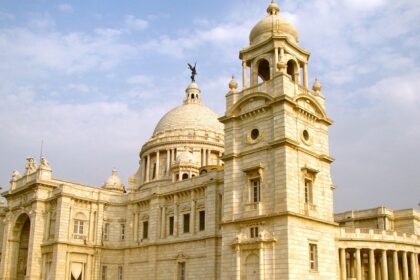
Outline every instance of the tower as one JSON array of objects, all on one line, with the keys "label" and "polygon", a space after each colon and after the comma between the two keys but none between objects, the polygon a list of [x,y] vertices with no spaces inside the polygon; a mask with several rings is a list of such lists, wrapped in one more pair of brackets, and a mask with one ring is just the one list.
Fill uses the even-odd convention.
[{"label": "tower", "polygon": [[222,231],[222,279],[335,279],[336,273],[334,238],[335,225],[333,221],[333,189],[330,174],[330,165],[334,160],[329,156],[328,139],[328,128],[333,122],[327,117],[320,83],[316,81],[311,91],[308,84],[308,62],[310,53],[299,46],[298,33],[294,27],[280,16],[280,7],[272,0],[267,9],[267,16],[255,25],[250,34],[250,45],[239,53],[243,68],[242,90],[238,92],[236,82],[231,80],[230,91],[226,97],[226,114],[220,120],[225,124],[225,154],[223,158],[225,165],[223,222]]}]

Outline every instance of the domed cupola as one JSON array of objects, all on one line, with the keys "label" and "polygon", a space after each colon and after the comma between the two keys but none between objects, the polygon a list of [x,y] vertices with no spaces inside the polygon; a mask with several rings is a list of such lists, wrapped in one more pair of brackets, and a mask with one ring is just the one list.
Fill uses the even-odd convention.
[{"label": "domed cupola", "polygon": [[196,158],[194,157],[193,153],[189,151],[186,147],[185,150],[181,152],[177,155],[176,159],[172,166],[172,181],[174,181],[185,180],[193,177],[198,176],[199,172],[200,164]]},{"label": "domed cupola", "polygon": [[118,192],[124,193],[125,191],[124,185],[123,184],[117,173],[117,170],[114,168],[112,171],[112,175],[107,179],[102,188],[105,189]]},{"label": "domed cupola", "polygon": [[274,35],[285,36],[294,43],[298,43],[298,38],[299,36],[297,31],[293,25],[280,16],[280,9],[277,3],[273,0],[270,4],[267,9],[267,16],[256,24],[252,30],[249,37],[251,46],[257,44],[269,38]]},{"label": "domed cupola", "polygon": [[164,115],[157,124],[152,136],[142,147],[140,154],[140,167],[136,174],[129,179],[130,189],[135,189],[147,183],[158,182],[164,180],[173,180],[174,172],[178,172],[173,169],[174,165],[186,164],[185,159],[191,158],[190,166],[194,170],[188,173],[189,178],[193,175],[198,175],[199,168],[210,165],[222,165],[221,158],[224,151],[224,125],[218,121],[219,116],[213,111],[204,105],[201,99],[201,91],[197,83],[193,79],[185,91],[185,96],[181,105],[174,108]]}]

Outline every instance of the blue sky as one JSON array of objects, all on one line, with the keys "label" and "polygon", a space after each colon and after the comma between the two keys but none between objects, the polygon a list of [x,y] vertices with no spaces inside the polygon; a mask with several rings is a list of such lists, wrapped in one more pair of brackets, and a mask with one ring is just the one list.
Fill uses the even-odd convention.
[{"label": "blue sky", "polygon": [[[124,180],[136,171],[140,146],[150,137],[156,123],[164,113],[181,102],[189,79],[186,62],[198,62],[198,82],[202,90],[204,102],[221,116],[224,112],[224,97],[231,74],[239,76],[241,64],[238,58],[238,51],[247,45],[249,32],[254,24],[264,16],[269,0],[197,1],[1,1],[0,10],[0,174],[0,185],[6,189],[13,169],[23,172],[26,156],[39,156],[42,139],[44,143],[44,153],[50,162],[56,177],[100,186],[115,166]],[[300,33],[300,45],[312,53],[309,68],[311,83],[317,76],[323,85],[329,114],[335,121],[330,133],[331,155],[337,159],[332,168],[334,182],[337,186],[334,205],[337,210],[358,209],[383,205],[394,208],[415,207],[420,200],[420,145],[420,28],[420,2],[413,0],[392,1],[388,0],[286,0],[279,2],[282,15],[294,23]]]}]

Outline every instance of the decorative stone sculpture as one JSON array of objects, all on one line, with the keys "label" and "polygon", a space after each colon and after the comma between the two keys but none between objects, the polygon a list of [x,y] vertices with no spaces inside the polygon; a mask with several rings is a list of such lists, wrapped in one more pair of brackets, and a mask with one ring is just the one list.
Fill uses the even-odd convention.
[{"label": "decorative stone sculpture", "polygon": [[36,162],[34,158],[33,157],[29,157],[25,160],[27,161],[25,168],[25,175],[28,175],[33,173],[36,172],[37,167],[36,166]]}]

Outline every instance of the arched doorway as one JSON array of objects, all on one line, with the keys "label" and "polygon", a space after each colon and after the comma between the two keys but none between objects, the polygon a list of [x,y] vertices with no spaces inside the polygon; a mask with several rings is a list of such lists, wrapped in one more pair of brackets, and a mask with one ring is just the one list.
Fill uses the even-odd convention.
[{"label": "arched doorway", "polygon": [[14,232],[16,235],[16,237],[19,236],[17,250],[16,277],[17,280],[24,280],[27,272],[28,249],[30,234],[30,219],[28,215],[22,214],[17,220],[15,225]]},{"label": "arched doorway", "polygon": [[259,259],[257,255],[255,254],[250,254],[246,259],[246,280],[259,280]]}]

